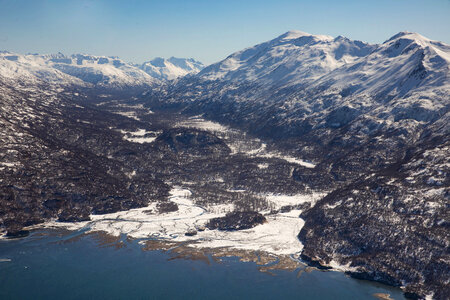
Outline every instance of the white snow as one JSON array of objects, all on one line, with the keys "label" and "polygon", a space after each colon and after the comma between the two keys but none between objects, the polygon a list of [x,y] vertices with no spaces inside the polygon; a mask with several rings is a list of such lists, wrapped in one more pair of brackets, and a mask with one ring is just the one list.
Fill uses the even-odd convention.
[{"label": "white snow", "polygon": [[[329,89],[336,89],[351,88],[352,93],[359,93],[374,94],[381,93],[398,96],[404,96],[414,89],[422,98],[419,103],[429,110],[434,104],[427,100],[431,88],[435,87],[448,94],[450,90],[449,74],[450,54],[450,46],[430,40],[416,33],[403,32],[398,34],[379,46],[370,54],[334,70],[316,82],[311,86],[318,87],[330,81],[334,82]],[[421,69],[427,72],[427,76],[419,80]],[[405,105],[410,105],[410,99]],[[427,92],[422,93],[426,88]],[[413,76],[415,72],[418,76]]]},{"label": "white snow", "polygon": [[172,80],[190,74],[195,74],[204,68],[204,65],[200,62],[193,59],[178,58],[172,57],[168,59],[161,58],[157,57],[151,61],[145,62],[140,66],[140,70],[141,69],[151,76],[160,79],[168,80]]},{"label": "white snow", "polygon": [[301,159],[290,156],[280,154],[276,153],[270,153],[268,154],[262,155],[262,157],[273,157],[285,160],[285,161],[303,166],[309,168],[315,168],[315,164],[312,163]]},{"label": "white snow", "polygon": [[234,53],[222,61],[207,67],[198,74],[205,79],[225,79],[238,82],[244,80],[256,81],[268,85],[280,82],[284,84],[291,84],[301,82],[305,83],[321,76],[347,63],[352,62],[362,56],[368,54],[376,47],[365,43],[357,44],[343,37],[334,39],[330,36],[322,35],[314,35],[299,31],[290,31],[272,40]]},{"label": "white snow", "polygon": [[139,130],[133,132],[131,131],[120,130],[120,131],[123,135],[123,139],[134,143],[150,143],[154,141],[161,132],[155,131],[148,131],[144,129],[137,129]]},{"label": "white snow", "polygon": [[[190,197],[192,192],[181,187],[174,187],[168,200],[178,204],[179,211],[161,214],[156,214],[156,203],[151,203],[146,207],[120,212],[102,215],[91,215],[91,221],[74,223],[62,223],[53,221],[43,224],[48,228],[61,227],[73,230],[85,228],[91,231],[102,231],[115,236],[122,234],[135,238],[165,239],[176,242],[195,241],[194,246],[200,248],[211,248],[228,247],[234,249],[257,250],[279,255],[299,254],[303,247],[297,236],[305,222],[299,218],[301,210],[293,210],[287,213],[280,213],[266,216],[267,222],[250,229],[232,232],[215,230],[198,231],[196,236],[185,236],[186,232],[203,226],[211,218],[224,216],[228,212],[233,211],[233,205],[229,204],[216,205],[207,208],[196,205]],[[309,201],[314,202],[320,195],[297,196],[267,195],[268,199],[279,207],[288,204],[297,204]]]},{"label": "white snow", "polygon": [[290,163],[292,163],[303,166],[309,168],[313,168],[316,166],[313,163],[297,158],[274,151],[270,151],[266,150],[267,148],[267,144],[263,143],[262,143],[260,148],[258,149],[254,149],[246,152],[247,155],[259,157],[270,158],[276,158],[284,160]]},{"label": "white snow", "polygon": [[263,169],[267,169],[269,166],[270,165],[266,163],[262,163],[257,165],[259,167],[257,168]]},{"label": "white snow", "polygon": [[291,211],[290,213],[267,216],[267,223],[255,227],[251,229],[231,232],[227,232],[215,230],[213,231],[207,230],[198,233],[197,238],[203,239],[194,245],[197,247],[202,248],[206,247],[211,248],[227,247],[235,249],[262,251],[279,255],[299,254],[302,250],[303,246],[298,239],[297,236],[304,224],[304,221],[298,217],[301,211]]},{"label": "white snow", "polygon": [[[244,140],[236,139],[235,137],[230,139],[228,135],[235,135],[239,134],[239,131],[230,128],[219,123],[207,120],[206,120],[199,115],[177,123],[176,126],[181,127],[195,128],[197,129],[210,131],[220,136],[227,144],[232,151],[232,154],[242,153],[250,156],[268,158],[276,158],[280,159],[309,168],[313,168],[316,166],[311,162],[275,151],[267,151],[267,143],[261,143],[259,139],[249,140],[251,139]],[[259,144],[259,148],[251,148],[247,143],[253,144],[254,143]],[[257,166],[261,168],[268,168],[265,164]]]},{"label": "white snow", "polygon": [[219,123],[203,119],[202,116],[198,115],[199,116],[194,116],[182,121],[177,123],[176,126],[178,127],[182,127],[195,128],[197,129],[210,131],[214,133],[224,133],[232,131],[232,129],[231,129],[226,126],[222,125]]},{"label": "white snow", "polygon": [[0,77],[15,80],[22,80],[28,82],[29,84],[44,81],[61,85],[76,85],[88,87],[94,85],[113,87],[135,86],[150,85],[159,81],[133,65],[128,64],[117,58],[101,56],[84,55],[78,54],[69,56],[65,56],[61,54],[51,55],[43,55],[33,54],[25,55],[13,53],[0,53]]},{"label": "white snow", "polygon": [[308,202],[310,202],[313,207],[315,203],[324,196],[327,194],[325,193],[312,193],[310,194],[287,195],[277,194],[269,194],[263,195],[268,201],[274,205],[277,210],[283,206],[302,204]]},{"label": "white snow", "polygon": [[15,162],[0,162],[0,164],[8,167],[13,167],[17,165],[17,163]]},{"label": "white snow", "polygon": [[434,298],[434,293],[429,293],[431,294],[427,294],[425,297],[425,300],[433,300]]},{"label": "white snow", "polygon": [[121,111],[117,112],[114,113],[130,118],[135,119],[135,120],[140,121],[139,117],[138,117],[134,111]]},{"label": "white snow", "polygon": [[342,265],[337,262],[338,261],[332,260],[327,264],[335,270],[342,271],[342,272],[351,271],[357,271],[357,268],[353,267],[350,267],[350,263],[349,263],[346,265]]}]

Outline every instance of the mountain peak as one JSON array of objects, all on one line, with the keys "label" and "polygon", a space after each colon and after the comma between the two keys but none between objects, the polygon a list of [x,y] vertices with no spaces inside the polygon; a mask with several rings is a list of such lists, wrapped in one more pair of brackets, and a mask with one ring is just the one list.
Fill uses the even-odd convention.
[{"label": "mountain peak", "polygon": [[317,78],[344,64],[355,60],[372,52],[375,46],[359,42],[354,42],[344,38],[340,38],[334,42],[334,38],[327,35],[314,35],[300,31],[289,31],[274,39],[234,53],[222,61],[207,67],[199,73],[200,77],[210,80],[223,79],[235,81],[256,81],[263,80],[267,85],[283,83],[288,84],[303,82]]},{"label": "mountain peak", "polygon": [[329,40],[333,39],[333,37],[326,35],[316,35],[301,31],[297,30],[291,30],[283,34],[276,39],[280,40],[285,41],[291,40],[295,40],[298,39],[302,37],[309,37],[321,40]]},{"label": "mountain peak", "polygon": [[425,37],[418,33],[406,31],[402,31],[396,34],[386,41],[383,43],[387,43],[393,41],[393,40],[404,39],[412,40],[420,42],[430,42],[431,40]]},{"label": "mountain peak", "polygon": [[414,49],[423,49],[420,51],[426,51],[432,56],[437,55],[442,59],[450,63],[450,46],[442,42],[432,40],[417,33],[404,31],[395,35],[383,43],[382,45],[391,56],[395,56],[400,54],[407,53]]},{"label": "mountain peak", "polygon": [[302,31],[296,30],[291,30],[285,33],[278,37],[281,39],[287,40],[296,39],[303,36],[311,36],[311,34]]},{"label": "mountain peak", "polygon": [[150,65],[151,64],[156,67],[161,67],[159,68],[165,67],[165,59],[161,57],[156,57],[150,61]]}]

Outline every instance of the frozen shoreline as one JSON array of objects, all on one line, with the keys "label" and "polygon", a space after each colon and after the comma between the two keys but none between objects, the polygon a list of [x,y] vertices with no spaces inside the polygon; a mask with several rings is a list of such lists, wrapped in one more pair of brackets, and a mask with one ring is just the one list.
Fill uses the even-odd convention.
[{"label": "frozen shoreline", "polygon": [[[261,251],[276,255],[299,255],[303,247],[297,236],[304,224],[303,220],[299,217],[301,210],[296,209],[289,212],[272,214],[268,211],[260,212],[266,216],[267,222],[253,228],[239,231],[199,230],[209,219],[223,216],[234,209],[233,204],[217,205],[207,208],[196,205],[192,200],[190,191],[180,187],[174,187],[168,200],[178,204],[178,211],[160,214],[156,213],[156,203],[152,203],[146,207],[102,215],[91,215],[91,221],[84,222],[66,223],[52,221],[29,228],[61,228],[71,230],[84,230],[88,232],[101,231],[113,236],[124,234],[131,238],[142,239],[155,239],[174,242],[190,242],[191,247],[200,248],[227,248],[241,250]],[[318,194],[293,196],[279,195],[267,195],[268,201],[276,204],[277,208],[287,205],[293,205],[308,202],[314,202],[323,195]],[[186,237],[185,233],[192,230],[198,231],[196,235]]]}]

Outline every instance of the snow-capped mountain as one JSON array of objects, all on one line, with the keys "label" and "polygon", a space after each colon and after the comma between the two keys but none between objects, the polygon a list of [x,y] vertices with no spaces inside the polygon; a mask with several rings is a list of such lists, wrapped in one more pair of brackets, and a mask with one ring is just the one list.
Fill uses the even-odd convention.
[{"label": "snow-capped mountain", "polygon": [[0,75],[6,78],[18,80],[18,79],[32,82],[38,80],[48,82],[54,82],[67,85],[91,86],[107,88],[118,88],[144,86],[155,84],[159,81],[138,68],[126,63],[118,58],[77,54],[68,56],[62,54],[44,55],[32,54],[24,55],[6,52],[0,54]]},{"label": "snow-capped mountain", "polygon": [[[185,102],[192,107],[207,107],[213,111],[215,116],[229,122],[238,122],[244,118],[246,125],[256,131],[267,132],[267,125],[284,128],[287,133],[296,136],[324,127],[342,127],[357,119],[365,119],[361,128],[369,131],[391,127],[393,120],[414,120],[418,122],[435,120],[448,109],[448,96],[450,92],[450,46],[440,42],[430,40],[418,34],[401,32],[380,45],[371,45],[341,37],[334,38],[327,36],[306,34],[298,31],[290,31],[272,40],[235,53],[218,63],[208,66],[195,76],[183,79],[171,88],[164,102],[169,103]],[[269,107],[271,119],[267,119]]]},{"label": "snow-capped mountain", "polygon": [[190,74],[195,74],[202,70],[205,67],[202,63],[193,59],[181,58],[172,57],[168,59],[158,57],[150,61],[146,62],[139,66],[140,68],[151,76],[158,79],[163,80],[170,80],[174,79]]},{"label": "snow-capped mountain", "polygon": [[4,51],[0,53],[0,74],[4,79],[21,80],[32,82],[39,80],[51,83],[52,82],[65,85],[92,86],[106,88],[118,88],[151,86],[165,80],[170,80],[190,74],[196,74],[204,67],[203,64],[193,59],[176,58],[172,57],[168,59],[156,58],[141,65],[136,65],[127,63],[116,57],[98,56],[79,54],[67,56],[60,53],[47,55],[32,54],[24,55]]},{"label": "snow-capped mountain", "polygon": [[86,85],[83,81],[75,77],[66,74],[52,67],[51,65],[47,64],[47,59],[42,56],[36,55],[24,55],[7,52],[0,52],[0,77],[1,81],[14,83],[15,82],[22,82],[31,86],[40,82],[44,82],[60,84],[67,84]]},{"label": "snow-capped mountain", "polygon": [[201,79],[212,80],[225,80],[233,82],[249,81],[265,85],[287,86],[296,84],[305,87],[326,89],[339,89],[354,93],[377,94],[402,96],[414,89],[424,89],[434,86],[448,88],[449,80],[450,46],[440,42],[430,40],[416,33],[401,32],[380,45],[372,45],[358,41],[353,41],[341,36],[335,38],[323,35],[313,35],[299,31],[290,31],[272,40],[237,52],[225,59],[202,70],[198,75]]},{"label": "snow-capped mountain", "polygon": [[448,93],[450,89],[450,46],[440,42],[431,40],[416,33],[400,32],[382,44],[377,46],[373,52],[366,56],[349,64],[344,65],[327,74],[315,83],[315,87],[319,86],[336,89],[344,89],[349,93],[362,93],[391,98],[408,96],[415,92],[430,90],[436,88]]},{"label": "snow-capped mountain", "polygon": [[90,84],[104,86],[116,86],[120,87],[127,86],[139,86],[150,85],[158,81],[139,69],[130,64],[126,63],[122,60],[116,57],[95,56],[79,54],[75,54],[68,57],[61,55],[44,56],[47,64],[60,71],[80,79]]},{"label": "snow-capped mountain", "polygon": [[299,31],[290,31],[270,41],[242,50],[231,55],[222,61],[207,67],[198,75],[202,78],[212,80],[218,79],[236,81],[256,81],[268,84],[278,84],[307,83],[341,66],[352,62],[371,53],[377,47],[358,41],[353,41],[340,36],[336,38],[324,35],[313,35]]}]

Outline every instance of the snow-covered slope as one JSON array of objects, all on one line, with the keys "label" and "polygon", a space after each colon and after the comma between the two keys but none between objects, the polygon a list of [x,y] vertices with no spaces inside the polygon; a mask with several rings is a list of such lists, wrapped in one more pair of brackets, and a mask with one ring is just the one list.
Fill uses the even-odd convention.
[{"label": "snow-covered slope", "polygon": [[168,59],[158,57],[150,61],[145,62],[139,67],[151,76],[158,79],[163,80],[170,80],[190,74],[196,74],[205,67],[202,63],[191,58],[189,59],[172,57]]},{"label": "snow-covered slope", "polygon": [[286,84],[291,83],[307,83],[345,64],[353,62],[358,58],[368,55],[376,47],[359,41],[353,41],[340,36],[336,38],[323,35],[313,35],[299,31],[290,31],[270,41],[242,50],[231,55],[222,61],[207,67],[198,74],[203,78],[212,80],[219,79],[238,81],[246,80],[257,81],[271,84],[278,83]]},{"label": "snow-covered slope", "polygon": [[48,82],[57,82],[63,85],[76,85],[107,88],[120,88],[144,86],[151,85],[159,81],[138,68],[115,57],[95,56],[79,54],[68,56],[62,54],[44,55],[32,54],[24,55],[6,52],[0,53],[0,75],[6,79],[17,80],[24,80],[28,82],[34,82],[38,80]]},{"label": "snow-covered slope", "polygon": [[206,80],[219,80],[231,82],[250,82],[267,87],[271,86],[284,87],[296,85],[312,90],[329,92],[339,90],[346,94],[356,94],[360,93],[374,96],[395,97],[410,95],[416,91],[439,93],[433,89],[438,87],[441,93],[449,91],[450,79],[450,46],[424,37],[417,33],[401,32],[379,45],[372,45],[358,41],[353,41],[341,36],[335,38],[322,35],[313,35],[299,31],[290,31],[272,40],[237,52],[225,59],[204,69],[198,74],[199,78]]},{"label": "snow-covered slope", "polygon": [[371,45],[339,36],[335,38],[296,31],[290,31],[270,41],[236,52],[222,61],[207,67],[198,74],[189,78],[184,78],[172,87],[164,101],[168,103],[186,103],[194,110],[201,107],[218,120],[243,125],[256,132],[267,134],[270,128],[279,127],[282,131],[277,130],[277,136],[286,131],[289,135],[298,136],[320,128],[339,128],[354,121],[363,135],[381,129],[411,128],[411,122],[428,122],[436,120],[449,109],[450,79],[450,46],[440,42],[430,40],[416,33],[401,32],[379,45]]},{"label": "snow-covered slope", "polygon": [[25,55],[7,52],[0,52],[0,75],[5,79],[26,81],[31,83],[40,80],[66,85],[73,85],[108,88],[120,88],[149,86],[164,80],[170,80],[190,74],[195,74],[205,67],[203,64],[193,59],[178,58],[172,57],[168,59],[156,58],[141,65],[136,65],[127,63],[116,57],[98,56],[79,54],[67,56],[60,53],[47,55],[31,54]]},{"label": "snow-covered slope", "polygon": [[416,33],[400,32],[379,46],[370,54],[349,64],[343,66],[326,75],[315,83],[315,86],[323,86],[336,89],[346,89],[348,93],[361,93],[391,97],[407,96],[410,91],[424,91],[436,88],[450,91],[450,46],[440,42],[430,40]]},{"label": "snow-covered slope", "polygon": [[127,63],[116,57],[95,56],[87,55],[78,54],[68,57],[60,55],[45,56],[48,58],[47,63],[53,67],[65,73],[81,79],[86,82],[96,85],[109,86],[139,86],[152,84],[158,81],[146,73],[132,65]]},{"label": "snow-covered slope", "polygon": [[6,52],[0,52],[0,79],[3,81],[12,83],[19,82],[27,84],[31,86],[38,83],[44,82],[60,84],[64,83],[69,84],[86,85],[82,80],[66,74],[54,68],[46,63],[46,59],[41,56],[33,55],[23,55]]}]

